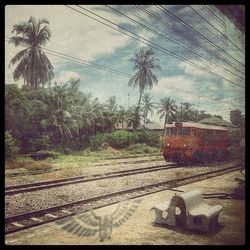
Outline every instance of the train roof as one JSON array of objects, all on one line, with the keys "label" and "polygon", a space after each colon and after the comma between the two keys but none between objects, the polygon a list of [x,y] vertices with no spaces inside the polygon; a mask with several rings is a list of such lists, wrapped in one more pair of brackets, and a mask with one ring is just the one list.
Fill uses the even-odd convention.
[{"label": "train roof", "polygon": [[[219,126],[208,125],[199,123],[189,122],[180,122],[182,123],[182,127],[193,128],[208,129],[212,130],[216,130],[227,131],[227,128],[226,128]],[[166,128],[176,127],[175,123],[171,123],[173,124],[166,124]]]}]

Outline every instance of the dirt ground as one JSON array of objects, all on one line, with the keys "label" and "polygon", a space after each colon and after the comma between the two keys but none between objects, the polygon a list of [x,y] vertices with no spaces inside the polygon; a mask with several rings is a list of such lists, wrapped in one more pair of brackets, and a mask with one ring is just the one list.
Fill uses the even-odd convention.
[{"label": "dirt ground", "polygon": [[[205,199],[205,202],[211,205],[222,204],[223,210],[219,216],[219,221],[220,225],[217,230],[208,234],[193,231],[189,231],[179,226],[172,228],[165,226],[159,226],[154,223],[155,216],[154,211],[150,209],[155,205],[162,202],[170,200],[173,195],[178,191],[175,190],[167,190],[157,193],[141,197],[142,200],[134,214],[123,224],[113,229],[110,239],[101,241],[97,232],[95,236],[77,236],[62,229],[54,222],[5,236],[5,243],[8,245],[243,245],[245,242],[245,200],[227,199],[219,199],[213,198]],[[188,191],[197,188],[201,190],[203,194],[216,193],[233,193],[237,183],[235,180],[236,177],[242,179],[242,175],[239,170],[225,175],[207,180],[186,185],[176,188],[177,190]],[[119,206],[115,204],[111,206],[95,210],[95,214],[100,216],[110,214]]]}]

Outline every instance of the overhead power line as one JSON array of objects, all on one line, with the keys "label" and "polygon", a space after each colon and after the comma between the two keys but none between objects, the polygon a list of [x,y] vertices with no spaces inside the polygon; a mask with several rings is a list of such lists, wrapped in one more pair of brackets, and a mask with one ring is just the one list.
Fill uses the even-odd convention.
[{"label": "overhead power line", "polygon": [[[47,53],[52,55],[58,57],[70,60],[74,62],[76,62],[86,66],[88,66],[96,68],[109,72],[118,74],[124,76],[128,77],[132,77],[133,75],[123,72],[113,69],[97,64],[93,63],[89,61],[85,60],[75,57],[68,55],[64,53],[58,52],[54,50],[44,48],[40,47],[42,49],[46,51],[47,51]],[[6,39],[10,40],[9,36],[8,38],[7,36]],[[25,47],[24,45],[23,47]]]},{"label": "overhead power line", "polygon": [[242,72],[240,73],[244,74],[244,72],[237,68],[232,64],[229,61],[229,60],[222,57],[220,56],[222,55],[218,55],[213,51],[202,44],[199,43],[195,40],[190,37],[192,36],[189,36],[183,32],[180,31],[175,29],[175,27],[174,27],[166,21],[161,18],[160,18],[148,10],[144,8],[141,6],[137,5],[136,7],[141,11],[147,14],[152,17],[156,20],[171,28],[173,32],[177,34],[186,39],[192,39],[192,43],[193,43],[199,48],[201,48],[208,53],[218,59],[229,65],[237,71]]},{"label": "overhead power line", "polygon": [[157,5],[156,7],[160,9],[164,12],[167,14],[171,15],[172,16],[176,19],[178,20],[191,30],[196,34],[204,39],[213,45],[213,46],[222,51],[226,54],[231,58],[243,66],[245,66],[244,64],[239,61],[230,54],[227,51],[220,47],[212,41],[199,32],[193,28],[179,17],[174,14],[170,11],[161,5],[160,4],[160,8]]},{"label": "overhead power line", "polygon": [[[210,9],[207,5],[204,5],[205,8],[210,14],[211,15],[217,20],[217,24],[219,22],[222,27],[224,26],[225,27],[229,30],[230,30],[232,35],[237,39],[242,41],[245,44],[244,40],[241,40],[237,34],[235,34],[235,32],[220,18],[214,13],[217,13],[218,11],[219,10],[215,7],[211,5],[208,6],[211,6],[213,9],[213,11],[211,10]],[[226,18],[225,14],[223,17]],[[222,15],[220,12],[219,15]],[[232,23],[231,20],[230,23]],[[229,20],[228,17],[227,19]]]},{"label": "overhead power line", "polygon": [[228,41],[236,48],[242,53],[244,54],[244,51],[241,50],[241,48],[239,48],[236,44],[231,41],[231,38],[230,40],[228,36],[227,36],[216,27],[210,23],[207,19],[191,6],[188,7],[190,8],[201,18],[210,26],[214,29],[218,31],[223,37],[227,39],[227,41]]},{"label": "overhead power line", "polygon": [[[134,39],[142,43],[146,44],[146,45],[155,49],[159,50],[165,54],[170,55],[193,66],[202,70],[209,74],[215,76],[213,77],[219,76],[219,77],[224,79],[229,82],[230,82],[234,85],[244,88],[244,86],[238,84],[216,73],[196,64],[197,63],[192,62],[189,60],[170,51],[136,34],[124,28],[105,18],[104,18],[97,14],[80,6],[77,6],[80,8],[110,23],[111,23],[119,28],[119,29],[113,27],[89,15],[71,7],[66,5],[66,7],[67,7],[79,13],[107,26]],[[124,32],[121,30],[124,30],[130,34]],[[143,42],[141,39],[145,40],[147,42]],[[132,35],[134,36],[130,35],[131,34],[134,34]]]},{"label": "overhead power line", "polygon": [[[130,77],[133,76],[127,73],[104,67],[100,65],[96,64],[94,64],[85,60],[83,60],[79,58],[68,55],[67,54],[52,50],[43,48],[43,49],[47,51],[46,53],[63,59],[79,64],[87,66],[89,66],[106,71],[110,73],[115,73],[126,77]],[[185,90],[185,89],[172,86],[165,84],[164,83],[164,87],[166,87],[171,90],[177,90],[186,94],[187,94],[198,97],[210,99],[208,100],[218,102],[222,102],[224,101],[219,101],[213,100],[210,98],[206,96],[202,96],[196,93],[189,90]],[[5,41],[9,41],[10,40],[7,36]],[[240,98],[236,98],[234,99],[238,99]],[[25,47],[24,44],[23,47]]]},{"label": "overhead power line", "polygon": [[108,5],[107,6],[107,7],[118,13],[122,15],[127,19],[131,20],[132,22],[136,23],[150,31],[152,33],[156,34],[166,40],[184,49],[189,51],[191,53],[205,60],[211,64],[212,64],[230,73],[239,78],[244,80],[244,78],[240,76],[237,75],[231,71],[225,68],[218,64],[207,59],[207,58],[191,49],[188,48],[184,46],[165,36],[158,32],[153,29],[152,29],[138,21],[132,18],[118,10]]}]

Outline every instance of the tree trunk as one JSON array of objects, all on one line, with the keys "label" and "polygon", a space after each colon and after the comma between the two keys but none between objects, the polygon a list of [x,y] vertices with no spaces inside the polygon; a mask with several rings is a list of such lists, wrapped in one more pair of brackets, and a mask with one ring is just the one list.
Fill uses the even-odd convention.
[{"label": "tree trunk", "polygon": [[142,97],[142,93],[144,92],[140,92],[140,94],[138,103],[137,107],[139,111],[141,99]]},{"label": "tree trunk", "polygon": [[167,123],[167,113],[166,113],[164,121],[164,126],[162,136],[162,138],[164,138],[166,125]]}]

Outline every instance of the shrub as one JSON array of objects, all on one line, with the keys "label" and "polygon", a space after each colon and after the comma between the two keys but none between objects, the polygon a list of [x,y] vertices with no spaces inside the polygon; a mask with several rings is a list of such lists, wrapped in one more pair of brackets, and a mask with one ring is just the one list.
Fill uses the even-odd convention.
[{"label": "shrub", "polygon": [[160,142],[161,142],[159,133],[155,131],[141,131],[143,132],[138,132],[138,140],[135,142],[140,143],[144,143],[150,146],[156,147],[160,147]]},{"label": "shrub", "polygon": [[20,149],[19,144],[20,146],[20,142],[12,136],[12,135],[10,131],[6,131],[5,134],[5,158],[8,159],[16,158]]},{"label": "shrub", "polygon": [[44,132],[40,138],[38,138],[32,139],[34,138],[29,139],[28,143],[31,151],[33,151],[46,150],[50,148],[50,140],[49,136],[45,133]]},{"label": "shrub", "polygon": [[110,134],[110,137],[108,138],[108,142],[110,146],[118,149],[120,148],[124,148],[129,146],[130,144],[135,143],[136,143],[139,138],[138,139],[138,134],[135,132],[131,132],[122,130],[120,131],[116,131]]},{"label": "shrub", "polygon": [[119,131],[115,131],[111,133],[101,133],[94,136],[90,139],[90,147],[95,150],[95,149],[99,149],[108,146],[110,146],[116,149],[126,148],[127,147],[132,144],[140,143],[150,145],[148,146],[159,147],[160,145],[160,137],[158,133],[154,131],[144,131],[146,132],[130,131],[121,130]]},{"label": "shrub", "polygon": [[159,149],[154,147],[152,147],[144,143],[140,144],[139,143],[135,144],[131,144],[127,149],[127,150],[132,152],[136,154],[151,153],[158,153],[159,151]]},{"label": "shrub", "polygon": [[91,149],[95,149],[94,150],[101,148],[101,145],[103,145],[103,143],[108,142],[104,140],[107,139],[108,135],[107,137],[107,133],[103,133],[105,134],[97,134],[90,139],[90,145]]}]

